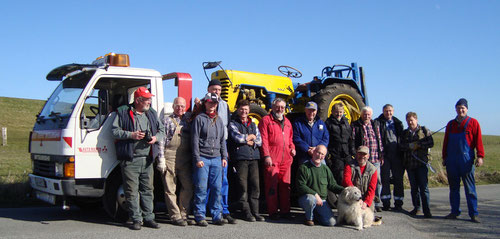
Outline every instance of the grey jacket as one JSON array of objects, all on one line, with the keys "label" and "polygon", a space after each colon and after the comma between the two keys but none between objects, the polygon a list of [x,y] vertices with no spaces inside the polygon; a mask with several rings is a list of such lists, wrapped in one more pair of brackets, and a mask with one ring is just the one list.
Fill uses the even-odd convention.
[{"label": "grey jacket", "polygon": [[200,161],[200,156],[207,157],[220,157],[223,159],[227,159],[227,152],[225,140],[226,137],[225,132],[225,127],[220,117],[218,116],[214,119],[209,118],[208,114],[202,113],[196,117],[192,123],[191,134],[193,159],[195,163]]}]

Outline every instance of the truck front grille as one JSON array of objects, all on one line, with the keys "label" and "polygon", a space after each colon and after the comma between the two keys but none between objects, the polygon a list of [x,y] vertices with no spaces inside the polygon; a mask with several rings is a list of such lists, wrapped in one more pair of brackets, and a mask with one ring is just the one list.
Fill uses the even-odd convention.
[{"label": "truck front grille", "polygon": [[51,161],[47,161],[33,160],[33,172],[35,175],[42,176],[54,177],[56,174],[56,163]]},{"label": "truck front grille", "polygon": [[221,80],[222,87],[221,94],[221,98],[225,101],[227,102],[228,101],[229,89],[230,83],[228,78],[224,78],[222,79]]}]

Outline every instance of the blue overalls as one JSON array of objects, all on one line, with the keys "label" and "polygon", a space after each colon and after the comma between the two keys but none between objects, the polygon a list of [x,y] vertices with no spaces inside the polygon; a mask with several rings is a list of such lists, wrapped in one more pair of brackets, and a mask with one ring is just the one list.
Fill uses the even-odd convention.
[{"label": "blue overalls", "polygon": [[460,215],[460,178],[463,181],[469,214],[469,216],[478,216],[477,205],[477,195],[475,185],[474,170],[475,172],[474,161],[474,150],[470,148],[466,138],[466,129],[471,118],[467,116],[467,120],[461,132],[457,133],[449,133],[448,138],[447,149],[446,168],[450,191],[449,198],[451,206],[451,213],[455,215]]}]

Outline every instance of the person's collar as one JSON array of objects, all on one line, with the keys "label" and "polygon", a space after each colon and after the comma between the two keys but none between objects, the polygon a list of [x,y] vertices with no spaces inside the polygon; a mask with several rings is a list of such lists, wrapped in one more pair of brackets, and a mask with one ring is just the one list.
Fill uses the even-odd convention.
[{"label": "person's collar", "polygon": [[316,165],[312,157],[310,160],[309,158],[310,163],[315,167],[321,167],[321,161],[319,165]]},{"label": "person's collar", "polygon": [[215,118],[216,114],[215,110],[214,112],[210,113],[209,112],[205,112],[205,113],[208,117],[212,119]]},{"label": "person's collar", "polygon": [[459,123],[461,123],[469,116],[466,115],[462,118],[458,116],[454,119]]}]

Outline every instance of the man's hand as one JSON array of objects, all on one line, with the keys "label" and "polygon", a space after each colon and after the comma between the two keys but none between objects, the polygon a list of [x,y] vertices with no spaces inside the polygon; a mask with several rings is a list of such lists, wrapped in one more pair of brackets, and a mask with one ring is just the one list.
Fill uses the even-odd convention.
[{"label": "man's hand", "polygon": [[252,146],[254,145],[254,141],[247,141],[247,145]]},{"label": "man's hand", "polygon": [[204,162],[203,161],[199,161],[196,163],[196,167],[200,168],[204,167]]},{"label": "man's hand", "polygon": [[292,148],[290,152],[290,153],[293,158],[296,154],[296,153],[295,149]]},{"label": "man's hand", "polygon": [[145,137],[145,133],[144,133],[140,131],[136,131],[131,133],[131,138],[135,140],[141,140]]},{"label": "man's hand", "polygon": [[475,166],[478,167],[482,166],[483,164],[483,158],[482,157],[478,157],[475,163]]},{"label": "man's hand", "polygon": [[166,163],[165,158],[161,157],[159,158],[158,159],[158,163],[156,168],[163,174],[165,173],[166,169]]},{"label": "man's hand", "polygon": [[411,143],[409,144],[409,148],[413,151],[417,150],[419,147],[418,142],[414,142],[416,143]]},{"label": "man's hand", "polygon": [[156,136],[152,136],[152,140],[148,142],[147,143],[151,145],[155,143],[157,140]]},{"label": "man's hand", "polygon": [[316,205],[321,206],[323,206],[323,201],[320,196],[316,193],[315,195],[316,201]]},{"label": "man's hand", "polygon": [[222,159],[222,166],[224,169],[227,165],[227,160],[226,159]]},{"label": "man's hand", "polygon": [[267,156],[265,159],[265,163],[264,161],[265,166],[271,167],[272,165],[272,160],[270,156]]},{"label": "man's hand", "polygon": [[309,147],[307,152],[312,158],[315,148],[317,147]]},{"label": "man's hand", "polygon": [[249,134],[246,138],[247,143],[248,141],[252,141],[256,140],[256,136],[253,134]]}]

